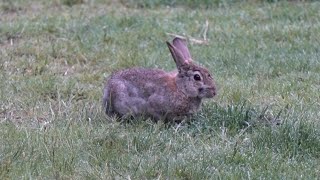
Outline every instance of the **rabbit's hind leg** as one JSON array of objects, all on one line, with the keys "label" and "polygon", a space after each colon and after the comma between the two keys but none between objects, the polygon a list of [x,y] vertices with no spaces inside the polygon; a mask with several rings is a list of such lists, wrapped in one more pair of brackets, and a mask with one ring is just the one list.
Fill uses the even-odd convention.
[{"label": "rabbit's hind leg", "polygon": [[104,90],[103,99],[102,106],[105,112],[108,116],[112,116],[116,113],[113,110],[112,105],[112,101],[110,100],[112,100],[110,92],[110,88],[108,85],[107,88],[106,86]]},{"label": "rabbit's hind leg", "polygon": [[126,115],[138,116],[143,115],[146,109],[146,102],[143,98],[139,97],[138,90],[137,88],[128,83],[124,81],[117,81],[119,82],[113,84],[115,87],[115,91],[113,91],[114,95],[112,96],[114,97],[113,102],[113,108],[115,112],[121,116],[128,116]]},{"label": "rabbit's hind leg", "polygon": [[127,97],[129,98],[124,98],[114,104],[115,108],[117,109],[119,114],[124,115],[130,115],[134,117],[140,116],[145,114],[146,106],[146,102],[144,99],[136,97]]}]

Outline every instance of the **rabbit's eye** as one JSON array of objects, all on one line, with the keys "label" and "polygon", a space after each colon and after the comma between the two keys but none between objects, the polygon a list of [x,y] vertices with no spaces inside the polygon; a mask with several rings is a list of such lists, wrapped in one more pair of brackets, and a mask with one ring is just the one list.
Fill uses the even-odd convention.
[{"label": "rabbit's eye", "polygon": [[199,81],[201,80],[201,78],[199,74],[195,74],[194,76],[194,80]]}]

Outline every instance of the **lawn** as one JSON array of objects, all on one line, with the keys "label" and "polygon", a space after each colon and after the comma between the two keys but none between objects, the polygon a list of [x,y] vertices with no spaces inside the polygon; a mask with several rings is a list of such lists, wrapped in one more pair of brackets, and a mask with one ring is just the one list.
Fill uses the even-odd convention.
[{"label": "lawn", "polygon": [[[320,1],[281,1],[277,2],[258,0],[241,1],[223,0],[196,2],[192,0],[182,1],[152,0],[143,1],[123,0],[118,1],[106,0],[35,0],[31,1],[15,0],[2,0],[0,6],[0,179],[317,179],[320,175]],[[105,115],[102,106],[102,91],[105,80],[113,71],[136,66],[174,70],[175,66],[165,42],[173,38],[172,33],[189,38],[189,46],[195,61],[211,70],[218,87],[218,95],[213,99],[205,101],[200,112],[181,124],[167,124],[140,118],[124,123]]]}]

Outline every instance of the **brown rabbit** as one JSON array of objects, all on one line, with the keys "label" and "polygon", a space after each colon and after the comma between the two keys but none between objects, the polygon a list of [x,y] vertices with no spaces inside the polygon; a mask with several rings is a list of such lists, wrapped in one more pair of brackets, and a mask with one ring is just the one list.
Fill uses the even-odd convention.
[{"label": "brown rabbit", "polygon": [[216,87],[212,77],[207,69],[194,64],[192,60],[187,46],[185,40],[179,38],[175,38],[172,44],[167,42],[168,47],[176,64],[178,71],[172,72],[167,72],[157,69],[134,68],[122,70],[112,74],[108,80],[104,89],[103,102],[103,107],[105,108],[107,115],[129,116],[139,116],[143,115],[152,118],[156,120],[163,119],[167,121],[172,121],[181,120],[186,116],[191,115],[198,111],[203,98],[213,98],[216,94]]}]

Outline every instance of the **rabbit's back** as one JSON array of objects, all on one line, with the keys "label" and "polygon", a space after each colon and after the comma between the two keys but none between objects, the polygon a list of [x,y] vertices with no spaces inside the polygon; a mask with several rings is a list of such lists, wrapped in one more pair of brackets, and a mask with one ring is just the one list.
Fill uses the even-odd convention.
[{"label": "rabbit's back", "polygon": [[152,82],[157,81],[163,77],[166,76],[167,73],[165,71],[158,69],[137,68],[130,68],[132,69],[127,69],[119,71],[115,73],[111,76],[111,79],[115,79],[124,80],[130,82],[134,85],[140,85],[145,84],[148,82]]}]

